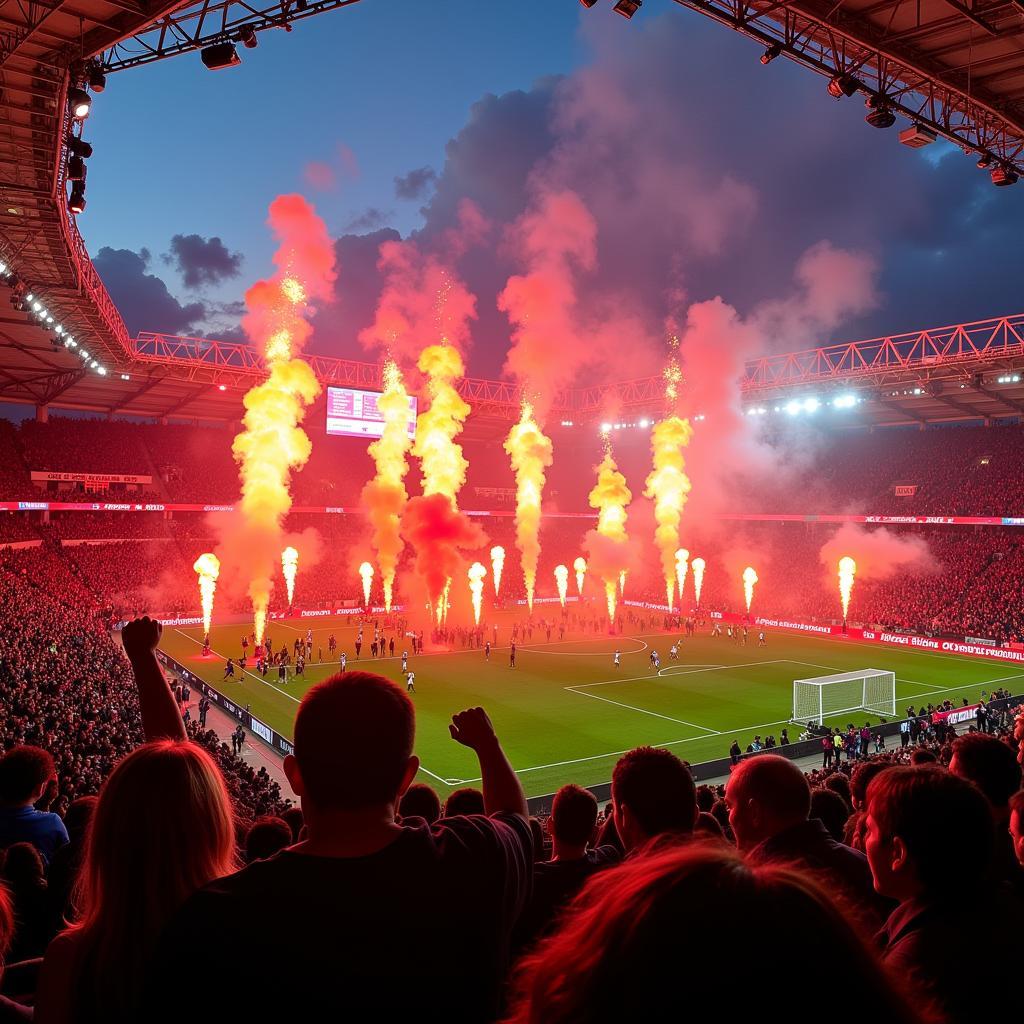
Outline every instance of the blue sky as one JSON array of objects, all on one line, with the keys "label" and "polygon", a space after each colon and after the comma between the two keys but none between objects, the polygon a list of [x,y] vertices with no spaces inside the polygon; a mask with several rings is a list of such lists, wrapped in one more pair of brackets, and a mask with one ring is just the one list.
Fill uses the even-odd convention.
[{"label": "blue sky", "polygon": [[[565,72],[578,62],[584,50],[576,34],[580,17],[589,14],[574,0],[522,0],[504,4],[451,0],[439,5],[416,0],[364,0],[354,6],[296,23],[292,32],[261,32],[258,49],[241,49],[242,66],[215,72],[206,71],[195,52],[110,76],[106,91],[96,99],[86,134],[97,150],[89,169],[87,213],[79,223],[93,254],[104,246],[161,252],[175,232],[217,235],[247,256],[246,276],[259,273],[273,246],[262,221],[268,202],[281,191],[301,190],[312,198],[334,234],[370,207],[394,213],[388,221],[404,234],[420,223],[418,201],[395,201],[393,178],[419,166],[441,167],[445,144],[465,122],[471,104],[484,94],[529,87],[538,77]],[[349,146],[359,166],[358,178],[346,177],[332,193],[310,189],[303,180],[303,166],[316,159],[340,168],[338,146]],[[610,9],[588,13],[611,18]]]}]

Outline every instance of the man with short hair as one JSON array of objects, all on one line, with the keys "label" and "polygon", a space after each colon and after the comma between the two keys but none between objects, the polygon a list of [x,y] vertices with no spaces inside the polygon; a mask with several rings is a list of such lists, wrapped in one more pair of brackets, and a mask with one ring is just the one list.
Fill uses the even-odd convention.
[{"label": "man with short hair", "polygon": [[533,894],[517,925],[514,946],[523,952],[550,932],[560,912],[582,888],[591,876],[622,858],[620,853],[612,844],[587,849],[594,838],[599,807],[593,793],[574,784],[561,787],[555,795],[546,827],[552,839],[552,859],[534,864]]},{"label": "man with short hair", "polygon": [[[206,886],[185,903],[162,935],[142,1002],[140,1019],[181,1022],[202,1005],[204,1019],[231,1019],[239,991],[258,992],[260,1020],[319,1020],[330,1014],[349,1020],[418,1019],[424,1014],[424,997],[445,979],[445,1020],[478,1021],[494,1019],[507,967],[511,931],[530,893],[534,845],[522,788],[483,709],[474,708],[455,714],[449,727],[452,739],[476,753],[486,814],[444,818],[431,825],[418,818],[406,826],[396,821],[395,809],[420,768],[413,751],[415,716],[413,704],[397,684],[373,673],[352,670],[311,688],[301,703],[294,725],[294,752],[285,758],[284,771],[301,805],[308,837],[280,854]],[[288,922],[288,940],[275,945],[273,970],[238,937],[237,924],[256,908],[269,919]],[[176,952],[187,946],[201,962],[217,964],[217,971],[202,971],[183,987]]]},{"label": "man with short hair", "polygon": [[633,853],[656,837],[687,838],[692,834],[698,813],[695,784],[689,769],[678,757],[664,748],[640,747],[630,751],[619,759],[614,770],[612,780],[612,798],[614,809],[614,826],[626,853]]},{"label": "man with short hair", "polygon": [[1024,896],[1024,875],[1018,862],[1009,833],[1010,799],[1021,788],[1022,772],[1012,748],[995,736],[976,732],[964,735],[955,741],[949,769],[953,774],[975,784],[988,801],[993,821],[995,847],[993,867],[996,877],[1013,885]]},{"label": "man with short hair", "polygon": [[51,799],[56,793],[56,771],[52,756],[45,750],[32,746],[15,746],[0,759],[0,850],[20,842],[32,843],[47,864],[58,848],[69,842],[68,834],[61,818],[56,814],[38,810],[33,806],[49,792]]},{"label": "man with short hair", "polygon": [[885,917],[873,890],[871,873],[864,855],[835,840],[819,819],[810,817],[811,791],[807,778],[795,763],[779,755],[765,754],[744,761],[734,770],[727,784],[726,797],[729,808],[729,821],[740,849],[753,864],[795,865],[823,878],[829,887],[838,889],[846,898],[854,912],[866,918],[866,923],[875,926]]},{"label": "man with short hair", "polygon": [[[915,983],[926,998],[937,1003],[942,1019],[956,1022],[1009,1020],[1019,1012],[1018,995],[1013,985],[965,984],[964,979],[986,977],[994,963],[1018,964],[1024,956],[1024,939],[1015,921],[1020,905],[1012,896],[996,898],[989,889],[993,849],[991,813],[984,796],[973,784],[937,766],[917,768],[899,766],[880,773],[868,786],[865,846],[877,892],[900,902],[877,937],[884,962],[894,975]],[[987,899],[955,898],[949,887],[961,879],[984,891]]]}]

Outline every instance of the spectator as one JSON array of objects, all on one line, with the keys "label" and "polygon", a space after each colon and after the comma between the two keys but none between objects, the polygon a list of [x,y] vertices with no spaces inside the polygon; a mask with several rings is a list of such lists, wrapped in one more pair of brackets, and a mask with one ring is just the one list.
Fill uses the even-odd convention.
[{"label": "spectator", "polygon": [[839,794],[830,788],[814,788],[811,794],[810,818],[820,820],[833,840],[843,844],[846,825],[850,815],[848,807]]},{"label": "spectator", "polygon": [[259,860],[265,860],[275,855],[292,844],[292,834],[290,826],[280,818],[272,816],[264,816],[257,819],[249,829],[246,835],[244,845],[246,864]]},{"label": "spectator", "polygon": [[57,921],[53,915],[41,856],[35,846],[27,842],[12,844],[5,852],[3,862],[3,879],[13,898],[17,927],[9,954],[13,962],[40,957],[57,930]]},{"label": "spectator", "polygon": [[451,793],[447,799],[445,806],[445,816],[450,817],[458,815],[472,815],[485,813],[484,798],[481,791],[472,787],[464,787]]},{"label": "spectator", "polygon": [[73,890],[78,876],[84,853],[87,831],[98,800],[95,796],[78,797],[70,806],[64,820],[69,836],[69,842],[56,850],[50,862],[47,872],[48,885],[52,911],[55,920],[67,919],[72,920],[76,917],[72,900]]},{"label": "spectator", "polygon": [[56,849],[68,842],[68,835],[62,819],[56,814],[36,809],[35,804],[46,799],[46,805],[56,792],[56,777],[53,759],[47,751],[31,746],[20,746],[8,751],[0,760],[0,849],[19,842],[31,842],[39,851],[45,862],[49,861]]},{"label": "spectator", "polygon": [[1010,802],[1011,813],[1010,818],[1010,832],[1016,856],[1020,865],[1024,868],[1024,790],[1014,795]]},{"label": "spectator", "polygon": [[[350,670],[312,688],[302,701],[294,725],[294,754],[285,758],[285,772],[302,805],[308,837],[296,846],[208,886],[185,904],[163,936],[144,1008],[147,1020],[179,1022],[200,1005],[206,1018],[226,1020],[237,1011],[238,992],[259,991],[263,1018],[313,1019],[342,998],[346,1017],[361,1019],[379,1015],[384,1001],[394,1020],[423,1013],[423,999],[441,977],[454,997],[445,1007],[446,1020],[480,1020],[494,1015],[506,968],[510,932],[529,894],[533,846],[522,789],[483,710],[478,707],[453,716],[451,737],[474,751],[479,759],[486,814],[401,825],[395,821],[395,808],[420,766],[413,753],[414,713],[412,702],[394,683],[371,673]],[[275,919],[289,918],[289,938],[275,948],[273,970],[238,939],[238,924],[255,905]],[[203,964],[217,964],[217,970],[201,970],[182,985],[179,953],[186,948]]]},{"label": "spectator", "polygon": [[866,817],[865,813],[867,789],[872,779],[883,770],[890,766],[888,762],[878,759],[860,762],[853,771],[850,781],[850,791],[853,813],[847,822],[843,840],[845,844],[864,853],[864,835],[866,827]]},{"label": "spectator", "polygon": [[639,747],[622,756],[615,766],[612,779],[612,798],[614,806],[614,827],[626,852],[632,852],[657,837],[684,838],[692,834],[698,813],[696,790],[690,770],[679,758],[664,748]]},{"label": "spectator", "polygon": [[297,843],[301,839],[304,826],[304,822],[301,807],[297,806],[293,806],[281,813],[280,817],[289,825],[292,835],[292,844]]},{"label": "spectator", "polygon": [[[13,901],[10,893],[4,885],[0,883],[0,980],[3,980],[4,968],[8,960],[16,929],[16,921]],[[31,1009],[16,1002],[4,995],[0,995],[0,1024],[14,1024],[14,1022],[31,1021],[34,1017]]]},{"label": "spectator", "polygon": [[948,768],[952,773],[975,784],[988,801],[993,820],[995,843],[993,867],[996,877],[1015,886],[1020,895],[1024,895],[1024,875],[1017,860],[1009,828],[1009,800],[1021,788],[1022,772],[1013,749],[1008,744],[992,735],[971,733],[958,738],[953,745],[953,754]]},{"label": "spectator", "polygon": [[399,815],[404,819],[410,817],[419,817],[425,820],[428,825],[432,825],[441,817],[441,807],[439,797],[431,786],[421,783],[413,783],[402,796],[399,806]]},{"label": "spectator", "polygon": [[[514,1009],[506,1024],[620,1024],[624,1021],[663,1021],[678,1015],[690,984],[715,997],[721,1011],[738,1020],[765,1018],[765,1000],[792,968],[794,949],[799,949],[801,966],[813,979],[816,992],[854,994],[875,1019],[896,1024],[918,1020],[867,947],[821,889],[807,877],[780,867],[750,865],[717,844],[689,844],[662,849],[605,871],[582,891],[557,931],[523,962],[515,986]],[[794,1024],[821,1024],[822,999],[806,998],[789,1001],[784,1016]],[[771,941],[761,928],[746,926],[754,922],[771,923]]]},{"label": "spectator", "polygon": [[876,925],[883,915],[873,891],[871,875],[865,856],[835,840],[819,819],[810,819],[811,791],[807,779],[793,762],[777,755],[763,755],[743,763],[730,778],[727,787],[729,818],[739,848],[753,864],[788,864],[800,867],[822,877],[823,884],[837,887],[852,911],[869,924]]},{"label": "spectator", "polygon": [[620,852],[611,845],[588,849],[595,835],[598,807],[596,798],[589,790],[570,784],[561,788],[555,796],[547,825],[552,841],[552,860],[537,863],[534,868],[532,896],[517,926],[516,945],[519,949],[527,948],[550,930],[557,916],[592,875],[620,859]]},{"label": "spectator", "polygon": [[[1024,941],[1015,918],[1020,909],[1015,900],[979,898],[951,899],[950,881],[962,880],[984,890],[991,877],[993,842],[990,808],[976,786],[940,768],[893,767],[873,779],[868,790],[866,850],[877,891],[900,902],[878,936],[884,960],[896,976],[907,979],[929,998],[935,1000],[948,1020],[955,1022],[1006,1020],[1017,1012],[1017,994],[1012,986],[986,983],[992,964],[1019,962],[1024,953]],[[964,984],[964,979],[985,977],[986,984]]]}]

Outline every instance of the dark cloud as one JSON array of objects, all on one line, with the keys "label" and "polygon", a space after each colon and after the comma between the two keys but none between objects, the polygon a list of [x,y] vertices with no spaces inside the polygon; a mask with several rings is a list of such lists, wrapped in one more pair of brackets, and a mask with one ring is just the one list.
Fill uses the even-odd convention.
[{"label": "dark cloud", "polygon": [[[443,252],[464,199],[472,200],[493,227],[494,244],[467,252],[455,268],[478,299],[470,373],[499,375],[509,346],[509,324],[495,304],[510,275],[524,271],[508,230],[544,191],[571,189],[579,195],[597,222],[596,269],[578,276],[578,304],[591,316],[621,325],[621,343],[609,349],[628,358],[628,366],[601,363],[594,376],[638,375],[661,365],[666,315],[684,316],[688,305],[720,296],[741,314],[768,325],[768,344],[780,351],[1015,312],[1019,304],[1019,240],[1024,223],[1024,192],[994,189],[973,161],[952,147],[916,153],[898,144],[897,129],[882,132],[865,124],[862,97],[836,101],[827,95],[824,79],[782,59],[761,67],[757,45],[719,26],[672,11],[634,24],[626,34],[610,19],[586,19],[584,30],[592,57],[569,76],[540,80],[532,89],[485,96],[472,106],[466,125],[449,142],[419,229],[411,235],[423,252]],[[336,351],[361,358],[355,334],[370,321],[380,285],[375,245],[392,231],[339,239],[339,309],[316,337]],[[817,254],[812,289],[800,278],[809,253]],[[858,270],[844,285],[845,266]]]},{"label": "dark cloud", "polygon": [[374,232],[385,226],[392,213],[391,211],[383,211],[374,207],[365,210],[346,225],[345,233],[359,233]]},{"label": "dark cloud", "polygon": [[394,181],[396,197],[402,200],[417,200],[423,198],[432,184],[436,181],[437,176],[435,171],[426,165],[412,170],[403,176],[395,177]]},{"label": "dark cloud", "polygon": [[197,234],[184,235],[176,234],[171,238],[171,251],[163,257],[164,261],[175,268],[181,275],[185,287],[191,289],[216,284],[239,275],[243,258],[241,254],[230,252],[219,237],[204,238]]},{"label": "dark cloud", "polygon": [[93,262],[132,335],[144,330],[174,334],[189,333],[206,315],[206,307],[200,301],[183,305],[170,293],[162,279],[146,272],[151,258],[148,249],[134,250],[102,247]]}]

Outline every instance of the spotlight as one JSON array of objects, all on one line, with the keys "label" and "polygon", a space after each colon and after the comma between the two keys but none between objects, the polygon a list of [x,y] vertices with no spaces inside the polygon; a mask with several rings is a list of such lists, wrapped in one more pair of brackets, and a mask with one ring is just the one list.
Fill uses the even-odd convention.
[{"label": "spotlight", "polygon": [[899,133],[899,142],[911,148],[921,148],[935,142],[937,137],[936,133],[930,129],[918,123],[914,123]]},{"label": "spotlight", "polygon": [[106,77],[102,70],[95,66],[90,72],[88,78],[89,88],[96,93],[100,93],[104,91],[106,83]]},{"label": "spotlight", "polygon": [[82,139],[72,135],[67,138],[67,147],[72,154],[87,159],[93,155],[93,147],[87,142]]},{"label": "spotlight", "polygon": [[97,374],[106,376],[107,372],[106,367],[100,366],[97,369]]},{"label": "spotlight", "polygon": [[209,70],[218,70],[233,67],[240,64],[241,60],[233,43],[229,42],[223,42],[203,48],[200,52],[201,60]]},{"label": "spotlight", "polygon": [[855,94],[860,87],[858,80],[851,75],[845,73],[837,75],[830,79],[827,88],[828,93],[835,98],[838,99],[844,96],[849,97]]},{"label": "spotlight", "polygon": [[122,373],[121,375],[120,373],[120,379],[124,381],[128,381],[130,380],[130,376],[131,375]]},{"label": "spotlight", "polygon": [[780,55],[782,51],[782,46],[778,43],[773,43],[763,53],[760,58],[761,65],[768,65]]},{"label": "spotlight", "polygon": [[642,5],[642,0],[618,0],[613,9],[617,13],[630,20]]},{"label": "spotlight", "polygon": [[75,87],[68,89],[68,100],[71,110],[73,116],[78,119],[83,119],[89,116],[91,105],[91,99],[88,93],[82,89]]},{"label": "spotlight", "polygon": [[1009,186],[1015,184],[1018,180],[1018,175],[1012,168],[1005,166],[997,166],[991,170],[991,179],[994,186],[1001,187]]},{"label": "spotlight", "polygon": [[585,8],[589,9],[593,7],[597,2],[597,0],[580,0],[580,2]]},{"label": "spotlight", "polygon": [[82,156],[73,155],[68,159],[67,177],[69,181],[76,182],[84,181],[85,177],[85,165]]},{"label": "spotlight", "polygon": [[226,391],[226,386],[222,384],[218,385],[218,389],[221,393]]},{"label": "spotlight", "polygon": [[71,212],[77,215],[82,213],[86,206],[84,182],[74,182],[68,202],[68,207]]},{"label": "spotlight", "polygon": [[256,48],[258,44],[256,33],[252,25],[243,25],[239,30],[238,36],[240,40],[246,48]]},{"label": "spotlight", "polygon": [[865,117],[865,121],[870,125],[877,128],[884,129],[891,127],[895,122],[895,115],[886,100],[879,96],[871,96],[865,101],[869,111]]},{"label": "spotlight", "polygon": [[992,165],[993,160],[991,155],[987,153],[984,153],[979,156],[976,165],[979,169],[985,169]]},{"label": "spotlight", "polygon": [[5,275],[8,269],[6,263],[0,260],[0,275]]}]

